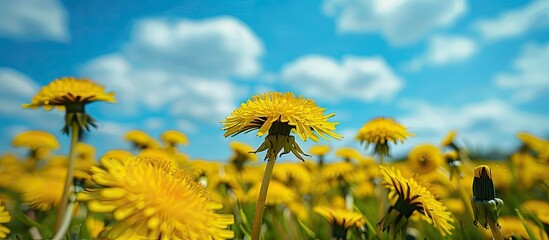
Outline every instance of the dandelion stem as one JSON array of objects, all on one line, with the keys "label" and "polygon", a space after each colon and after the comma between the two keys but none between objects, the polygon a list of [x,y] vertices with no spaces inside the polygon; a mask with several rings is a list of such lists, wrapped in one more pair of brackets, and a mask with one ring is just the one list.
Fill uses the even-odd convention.
[{"label": "dandelion stem", "polygon": [[488,219],[488,224],[492,233],[492,236],[494,240],[502,240],[504,239],[500,229],[500,227],[498,227],[494,221],[489,218]]},{"label": "dandelion stem", "polygon": [[70,211],[67,207],[69,200],[71,186],[73,185],[74,168],[75,164],[76,156],[76,145],[78,141],[79,127],[77,123],[72,123],[71,128],[71,138],[69,154],[69,160],[66,178],[64,188],[64,190],[60,204],[57,210],[56,222],[55,227],[55,231],[58,232],[61,230],[61,226],[63,222],[65,214],[65,211]]},{"label": "dandelion stem", "polygon": [[59,229],[54,236],[52,240],[62,240],[65,235],[68,229],[72,218],[72,214],[75,200],[75,197],[73,196],[70,202],[67,206],[67,211],[65,211],[64,215],[62,219],[63,219],[62,223]]},{"label": "dandelion stem", "polygon": [[254,216],[252,234],[252,240],[258,240],[260,235],[263,213],[264,211],[266,198],[270,180],[271,178],[272,172],[274,168],[276,157],[269,157],[269,159],[265,170],[259,195]]}]

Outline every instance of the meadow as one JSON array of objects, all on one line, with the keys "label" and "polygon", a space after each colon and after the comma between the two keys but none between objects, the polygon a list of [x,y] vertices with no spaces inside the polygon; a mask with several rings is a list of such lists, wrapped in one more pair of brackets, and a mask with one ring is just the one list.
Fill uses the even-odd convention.
[{"label": "meadow", "polygon": [[[524,132],[517,132],[516,136],[523,144],[510,155],[500,159],[477,159],[455,139],[461,134],[453,130],[437,143],[420,144],[413,146],[405,159],[388,161],[393,146],[407,143],[415,135],[389,115],[364,120],[364,126],[354,135],[364,148],[334,147],[326,140],[337,141],[341,136],[329,110],[317,106],[313,99],[291,93],[267,92],[252,96],[224,119],[220,119],[220,135],[231,138],[232,154],[216,161],[197,159],[182,152],[181,147],[193,141],[183,132],[175,129],[163,132],[158,138],[138,129],[127,132],[124,138],[134,151],[113,149],[99,157],[94,147],[80,140],[82,133],[94,134],[97,121],[86,112],[86,105],[93,102],[116,102],[115,92],[105,92],[105,87],[87,79],[60,78],[45,86],[23,107],[33,111],[63,111],[66,117],[58,120],[71,143],[69,153],[62,155],[52,153],[60,147],[58,139],[51,133],[32,130],[20,133],[12,139],[12,147],[26,149],[26,157],[7,152],[0,155],[0,239],[430,239],[549,239],[549,140]],[[265,139],[259,147],[237,141],[240,134],[257,134]],[[308,149],[301,149],[300,143],[307,140],[319,143]]]}]

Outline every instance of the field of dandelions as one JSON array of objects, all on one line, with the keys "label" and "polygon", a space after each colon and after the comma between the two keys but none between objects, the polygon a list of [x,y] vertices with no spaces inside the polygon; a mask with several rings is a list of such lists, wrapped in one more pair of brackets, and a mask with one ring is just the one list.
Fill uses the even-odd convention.
[{"label": "field of dandelions", "polygon": [[[60,78],[45,86],[22,106],[30,111],[64,111],[59,127],[70,141],[69,153],[53,152],[60,147],[58,139],[50,133],[41,131],[25,131],[11,139],[13,147],[27,149],[27,156],[19,156],[10,152],[0,154],[0,239],[294,239],[548,239],[549,223],[549,141],[523,131],[515,135],[523,143],[514,153],[502,159],[475,159],[457,140],[459,132],[452,131],[437,143],[412,146],[405,160],[388,161],[393,146],[406,143],[414,134],[389,115],[364,120],[364,126],[355,134],[355,140],[364,144],[362,149],[330,147],[330,143],[342,138],[337,129],[339,123],[329,120],[334,114],[318,105],[311,99],[291,93],[267,92],[252,96],[224,119],[220,119],[220,135],[231,138],[232,155],[218,161],[197,160],[181,151],[179,147],[193,141],[179,130],[167,130],[157,138],[137,129],[126,133],[125,138],[135,151],[111,150],[99,157],[93,146],[80,141],[80,133],[94,134],[97,120],[85,112],[88,103],[116,104],[116,94],[88,79]],[[259,147],[237,141],[241,134],[255,134],[265,139]],[[296,162],[276,162],[279,157],[287,154],[296,158]],[[309,149],[302,149],[299,144],[308,140],[318,143]]]}]

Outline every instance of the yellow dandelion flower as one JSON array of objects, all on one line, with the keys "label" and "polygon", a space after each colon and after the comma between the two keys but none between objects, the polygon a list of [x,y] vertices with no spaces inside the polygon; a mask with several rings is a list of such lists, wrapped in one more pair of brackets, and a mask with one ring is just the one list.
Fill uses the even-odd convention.
[{"label": "yellow dandelion flower", "polygon": [[134,155],[130,152],[125,150],[117,149],[113,149],[115,150],[110,150],[105,153],[100,159],[107,158],[113,158],[121,160],[126,160],[133,156]]},{"label": "yellow dandelion flower", "polygon": [[332,226],[332,237],[339,239],[345,239],[347,234],[348,229],[352,227],[362,227],[366,222],[366,221],[363,215],[359,213],[350,211],[346,209],[342,208],[333,208],[324,206],[314,207],[314,212],[318,214],[328,221]]},{"label": "yellow dandelion flower", "polygon": [[92,81],[87,79],[81,79],[70,77],[64,77],[55,80],[44,87],[34,96],[30,104],[24,104],[23,108],[38,108],[42,107],[47,110],[57,107],[65,108],[66,112],[65,121],[65,126],[62,131],[67,134],[72,123],[77,124],[79,128],[89,130],[89,125],[96,127],[93,118],[85,113],[85,105],[92,102],[101,101],[112,103],[116,102],[114,92],[106,92],[103,86],[99,85]]},{"label": "yellow dandelion flower", "polygon": [[528,200],[521,204],[522,208],[529,212],[533,213],[539,220],[545,224],[549,224],[549,204],[547,201],[539,200]]},{"label": "yellow dandelion flower", "polygon": [[102,188],[90,189],[77,195],[78,200],[88,202],[89,211],[100,213],[111,213],[116,221],[107,234],[109,239],[125,236],[136,235],[141,238],[156,239],[228,239],[234,237],[234,232],[225,228],[234,223],[233,216],[214,213],[223,206],[216,202],[212,201],[207,191],[195,182],[189,174],[180,170],[173,170],[169,163],[162,160],[155,161],[136,157],[123,161],[112,159],[104,164],[102,168],[96,167],[92,168],[92,180]]},{"label": "yellow dandelion flower", "polygon": [[355,197],[362,199],[375,196],[375,187],[372,182],[367,181],[363,181],[365,182],[361,182],[353,191]]},{"label": "yellow dandelion flower", "polygon": [[416,146],[408,153],[408,162],[412,170],[416,172],[421,174],[425,174],[433,171],[443,164],[444,159],[442,154],[439,148],[432,144],[421,144]]},{"label": "yellow dandelion flower", "polygon": [[343,179],[349,179],[357,169],[354,165],[348,162],[334,162],[336,163],[331,163],[321,170],[321,173],[324,178],[328,180]]},{"label": "yellow dandelion flower", "polygon": [[84,143],[80,142],[76,144],[76,150],[77,158],[81,160],[90,160],[95,161],[95,157],[96,151],[94,146]]},{"label": "yellow dandelion flower", "polygon": [[168,130],[164,132],[163,132],[160,137],[163,142],[167,145],[171,147],[174,147],[179,144],[180,145],[186,145],[190,142],[185,134],[179,131],[175,130]]},{"label": "yellow dandelion flower", "polygon": [[358,140],[362,143],[366,143],[366,146],[373,144],[375,145],[374,152],[382,156],[387,156],[389,152],[389,147],[388,143],[392,141],[395,145],[399,142],[403,143],[406,138],[414,135],[408,132],[406,128],[402,125],[398,123],[391,118],[378,117],[372,120],[363,125],[355,137]]},{"label": "yellow dandelion flower", "polygon": [[0,237],[1,239],[5,239],[10,232],[11,232],[9,228],[3,225],[10,222],[11,221],[11,217],[9,211],[8,212],[2,201],[0,199]]},{"label": "yellow dandelion flower", "polygon": [[94,239],[98,238],[99,234],[105,229],[105,223],[104,218],[97,214],[89,214],[86,218],[85,223],[88,231],[92,238]]},{"label": "yellow dandelion flower", "polygon": [[138,130],[132,130],[128,132],[127,132],[124,138],[127,141],[131,142],[134,146],[135,147],[140,150],[149,148],[153,148],[154,149],[159,148],[159,146],[158,142],[146,133],[144,131]]},{"label": "yellow dandelion flower", "polygon": [[310,154],[316,156],[322,156],[326,155],[330,152],[331,148],[329,145],[313,145],[309,150]]},{"label": "yellow dandelion flower", "polygon": [[20,163],[15,154],[8,153],[0,156],[0,188],[6,187],[7,188],[13,188],[15,184],[21,176],[26,173],[26,169],[24,165]]},{"label": "yellow dandelion flower", "polygon": [[399,170],[396,170],[382,166],[380,167],[383,177],[383,184],[389,191],[389,198],[391,205],[382,219],[378,222],[378,226],[384,231],[389,230],[394,237],[403,234],[402,230],[406,228],[408,221],[413,212],[418,212],[422,217],[422,219],[426,220],[434,226],[444,236],[451,234],[451,230],[455,227],[451,224],[455,221],[451,218],[451,213],[447,211],[446,207],[434,197],[430,191],[413,179],[407,179],[402,176]]},{"label": "yellow dandelion flower", "polygon": [[[530,239],[529,235],[521,219],[515,216],[502,216],[499,221],[501,227],[500,229],[505,240],[506,239]],[[549,238],[546,232],[541,228],[533,222],[529,220],[526,220],[526,224],[532,233],[535,237],[535,239],[547,240]]]},{"label": "yellow dandelion flower", "polygon": [[453,130],[449,132],[448,133],[443,139],[441,142],[441,146],[443,147],[452,145],[456,136],[457,136],[457,131]]},{"label": "yellow dandelion flower", "polygon": [[234,136],[242,133],[246,133],[254,130],[258,130],[257,136],[262,136],[268,132],[268,135],[263,143],[255,152],[268,151],[266,158],[275,159],[280,151],[284,150],[283,154],[291,152],[302,161],[304,153],[295,141],[294,137],[290,135],[290,131],[296,133],[304,141],[311,139],[316,142],[321,137],[328,140],[328,136],[337,139],[343,138],[342,136],[333,132],[338,122],[328,122],[328,119],[334,116],[335,114],[324,115],[324,108],[319,108],[313,100],[300,97],[295,97],[293,93],[268,92],[263,94],[255,95],[251,99],[244,103],[222,122],[225,132],[224,136]]},{"label": "yellow dandelion flower", "polygon": [[294,163],[279,163],[273,171],[273,178],[287,185],[288,187],[296,189],[300,193],[309,193],[312,181],[310,173],[305,169],[303,165]]},{"label": "yellow dandelion flower", "polygon": [[230,148],[232,149],[233,153],[229,161],[236,166],[237,170],[241,171],[246,163],[250,161],[257,161],[257,156],[252,152],[254,151],[253,147],[247,144],[235,141],[230,142]]},{"label": "yellow dandelion flower", "polygon": [[32,130],[30,131],[26,131],[16,135],[12,141],[12,145],[15,147],[24,147],[28,148],[32,150],[41,148],[44,149],[48,149],[52,150],[57,149],[60,147],[59,143],[57,139],[53,134],[44,131]]},{"label": "yellow dandelion flower", "polygon": [[[266,205],[273,205],[286,204],[296,200],[297,194],[291,189],[286,186],[282,183],[276,180],[272,180],[269,187],[266,198]],[[260,184],[255,184],[248,191],[245,196],[244,202],[255,202],[260,191]]]},{"label": "yellow dandelion flower", "polygon": [[67,168],[63,166],[56,167],[52,167],[46,168],[41,171],[31,174],[21,176],[17,184],[17,190],[21,193],[23,202],[28,203],[33,208],[42,211],[46,211],[60,204],[64,190],[65,180],[67,173]]},{"label": "yellow dandelion flower", "polygon": [[529,148],[536,152],[541,162],[545,162],[549,161],[549,141],[545,140],[542,139],[534,135],[524,132],[519,132],[517,135],[520,140]]},{"label": "yellow dandelion flower", "polygon": [[336,151],[335,156],[344,159],[344,161],[349,162],[352,160],[359,161],[362,157],[361,153],[357,150],[353,148],[349,147],[341,147]]},{"label": "yellow dandelion flower", "polygon": [[299,201],[293,201],[289,203],[288,202],[287,207],[293,215],[294,215],[299,219],[302,221],[307,221],[309,218],[309,212],[307,208]]}]

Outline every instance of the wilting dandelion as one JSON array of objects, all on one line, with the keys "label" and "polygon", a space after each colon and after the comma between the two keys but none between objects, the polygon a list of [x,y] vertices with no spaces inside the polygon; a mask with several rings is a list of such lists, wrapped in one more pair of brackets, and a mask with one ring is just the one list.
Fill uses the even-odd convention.
[{"label": "wilting dandelion", "polygon": [[393,142],[395,145],[399,142],[404,142],[404,140],[410,136],[413,136],[413,134],[408,132],[406,128],[402,125],[396,122],[391,118],[378,117],[372,120],[363,125],[356,135],[355,138],[362,143],[366,143],[367,148],[370,145],[374,145],[374,151],[380,158],[380,162],[383,163],[384,157],[389,155],[389,142]]},{"label": "wilting dandelion", "polygon": [[407,179],[402,176],[400,171],[382,166],[380,167],[383,177],[383,184],[389,191],[389,200],[391,205],[381,220],[376,224],[384,231],[389,231],[390,239],[403,239],[408,222],[408,220],[414,212],[418,212],[422,218],[426,220],[434,226],[444,236],[450,234],[453,228],[452,224],[454,221],[451,217],[451,213],[447,211],[446,207],[434,197],[432,193],[419,183],[413,179]]},{"label": "wilting dandelion", "polygon": [[0,199],[0,238],[4,239],[8,236],[6,235],[10,233],[10,229],[7,227],[3,225],[11,221],[11,218],[10,214],[7,210],[2,201]]},{"label": "wilting dandelion", "polygon": [[334,132],[337,122],[328,122],[328,119],[334,116],[335,114],[324,115],[324,109],[317,106],[313,100],[301,97],[297,97],[291,92],[284,93],[274,92],[270,92],[262,94],[256,95],[231,113],[222,123],[225,137],[232,136],[256,130],[258,130],[257,136],[267,135],[260,147],[255,150],[255,153],[264,151],[268,151],[265,157],[268,161],[263,180],[256,207],[253,226],[252,237],[253,240],[259,239],[262,218],[266,196],[274,164],[279,153],[283,151],[280,155],[292,152],[298,159],[304,161],[302,155],[306,155],[297,143],[291,133],[295,133],[304,141],[310,139],[316,142],[321,138],[328,140],[328,136],[339,140],[342,136]]},{"label": "wilting dandelion", "polygon": [[106,234],[109,239],[114,238],[135,237],[153,239],[228,239],[234,237],[234,232],[225,228],[234,222],[232,215],[218,214],[214,211],[222,208],[221,204],[213,201],[205,189],[195,182],[189,174],[181,170],[173,169],[168,161],[160,159],[133,157],[124,161],[105,158],[101,160],[103,168],[97,167],[92,168],[92,180],[102,188],[90,189],[78,195],[78,200],[88,202],[89,211],[100,213],[111,213],[116,222],[106,230]]},{"label": "wilting dandelion", "polygon": [[[74,171],[75,157],[75,146],[78,141],[79,132],[84,129],[89,131],[90,126],[96,127],[95,120],[89,115],[85,111],[87,104],[99,101],[114,103],[115,97],[113,92],[105,92],[104,87],[88,79],[79,79],[71,77],[65,77],[55,80],[46,86],[40,89],[38,93],[33,97],[31,103],[22,105],[25,108],[38,108],[42,107],[48,111],[55,107],[65,110],[65,123],[62,132],[66,134],[71,133],[71,143],[69,152],[69,161],[63,194],[57,214],[56,231],[60,228],[68,204],[70,187],[72,184]],[[65,221],[70,221],[70,219],[65,219]]]}]

